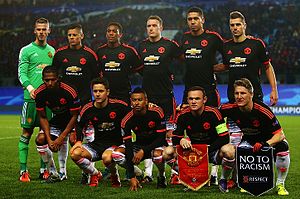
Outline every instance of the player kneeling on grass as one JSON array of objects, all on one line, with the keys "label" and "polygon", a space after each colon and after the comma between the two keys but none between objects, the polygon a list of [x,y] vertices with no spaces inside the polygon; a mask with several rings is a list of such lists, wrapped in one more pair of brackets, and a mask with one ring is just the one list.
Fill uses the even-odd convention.
[{"label": "player kneeling on grass", "polygon": [[[209,145],[208,150],[209,162],[218,165],[222,165],[222,173],[221,178],[219,182],[219,187],[222,192],[228,192],[227,185],[227,179],[230,175],[234,164],[235,156],[235,149],[233,145],[229,144],[229,135],[227,127],[225,122],[221,114],[218,109],[211,107],[205,105],[207,99],[205,91],[201,86],[195,86],[188,89],[187,94],[189,107],[181,111],[176,117],[175,122],[177,126],[176,130],[172,133],[176,136],[173,136],[175,144],[176,142],[176,138],[183,137],[180,141],[180,144],[183,149],[188,149],[192,148],[192,144],[205,144]],[[167,151],[164,151],[169,153],[173,151],[171,150]],[[165,154],[166,157],[169,154]],[[186,135],[183,133],[186,132]],[[179,141],[177,138],[177,142]]]},{"label": "player kneeling on grass", "polygon": [[[37,149],[45,163],[47,164],[50,175],[46,181],[49,182],[55,182],[67,179],[66,166],[66,162],[68,154],[68,136],[72,129],[74,128],[80,107],[80,103],[78,99],[77,92],[70,86],[58,80],[58,75],[55,67],[51,66],[46,66],[43,70],[42,74],[43,84],[35,91],[36,95],[36,107],[40,121],[40,123],[42,130],[38,135],[36,139]],[[60,169],[57,174],[52,152],[58,152],[59,165]],[[54,115],[49,122],[46,116],[46,107],[48,107]]]},{"label": "player kneeling on grass", "polygon": [[[82,109],[80,113],[80,120],[76,126],[76,133],[77,140],[75,144],[71,149],[70,152],[72,160],[86,173],[91,175],[89,186],[97,186],[99,181],[102,179],[102,175],[91,162],[97,161],[102,159],[105,166],[110,170],[112,185],[114,187],[120,187],[121,185],[118,172],[116,165],[111,156],[112,152],[116,147],[121,145],[123,142],[121,134],[121,121],[130,109],[125,102],[119,100],[109,99],[109,82],[104,78],[97,78],[92,80],[91,84],[94,100],[86,104]],[[92,125],[94,128],[94,139],[92,142],[82,143],[84,135],[84,130],[88,125]]]},{"label": "player kneeling on grass", "polygon": [[157,188],[166,188],[167,184],[165,174],[165,163],[162,158],[163,146],[167,146],[166,139],[165,140],[166,132],[164,121],[164,115],[162,109],[159,107],[149,107],[148,102],[147,95],[144,90],[140,88],[136,88],[131,95],[131,102],[133,109],[124,118],[121,123],[123,138],[125,144],[125,148],[118,148],[113,153],[113,158],[120,166],[126,166],[127,171],[130,181],[130,190],[135,191],[140,187],[141,187],[134,171],[134,165],[138,165],[142,160],[151,158],[158,169]]},{"label": "player kneeling on grass", "polygon": [[253,152],[257,152],[264,146],[270,146],[274,148],[275,161],[277,172],[277,181],[276,183],[278,195],[289,195],[288,191],[284,188],[284,183],[287,176],[290,163],[289,146],[279,122],[270,108],[262,102],[255,100],[253,100],[254,92],[253,86],[249,80],[245,78],[242,78],[234,82],[234,91],[235,103],[223,104],[220,108],[223,115],[228,117],[236,123],[243,133],[241,144],[247,144],[253,146]]}]

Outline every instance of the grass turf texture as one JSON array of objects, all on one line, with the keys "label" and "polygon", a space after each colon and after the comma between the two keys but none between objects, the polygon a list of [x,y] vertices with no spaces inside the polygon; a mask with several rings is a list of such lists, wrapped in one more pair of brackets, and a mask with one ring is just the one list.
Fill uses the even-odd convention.
[{"label": "grass turf texture", "polygon": [[[22,183],[18,181],[19,173],[18,151],[17,147],[20,134],[22,130],[19,124],[19,116],[15,115],[0,115],[0,145],[1,149],[0,162],[0,198],[91,198],[157,198],[192,198],[196,197],[207,198],[254,198],[250,195],[245,193],[240,193],[239,189],[235,188],[228,193],[224,194],[220,192],[217,186],[204,187],[196,192],[190,191],[186,192],[182,191],[184,187],[180,185],[170,185],[165,189],[156,189],[156,178],[151,184],[143,184],[143,188],[135,192],[129,192],[129,182],[122,182],[122,188],[112,188],[109,180],[102,181],[97,188],[80,185],[81,171],[69,158],[67,164],[68,180],[62,182],[51,184],[42,183],[38,178],[39,166],[39,155],[36,150],[34,140],[38,130],[34,134],[30,142],[28,164],[31,179],[31,183]],[[300,138],[299,134],[300,124],[300,117],[294,116],[279,116],[278,118],[283,128],[290,145],[291,163],[288,177],[286,181],[286,187],[290,194],[287,198],[299,198],[300,180],[299,159],[300,161]],[[260,197],[262,198],[279,198],[275,188]],[[96,162],[97,167],[103,169],[102,163]],[[124,169],[120,167],[120,173],[124,178]],[[167,175],[169,179],[170,169],[167,165]],[[157,171],[154,165],[154,177]],[[55,160],[57,164],[57,155],[55,155]]]}]

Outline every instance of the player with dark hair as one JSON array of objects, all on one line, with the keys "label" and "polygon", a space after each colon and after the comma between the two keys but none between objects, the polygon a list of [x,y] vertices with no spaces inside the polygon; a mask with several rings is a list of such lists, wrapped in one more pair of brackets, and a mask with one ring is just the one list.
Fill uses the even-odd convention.
[{"label": "player with dark hair", "polygon": [[162,157],[163,150],[163,146],[167,146],[165,138],[166,130],[164,122],[164,115],[162,109],[156,106],[150,107],[148,105],[148,100],[146,92],[142,89],[138,87],[131,93],[131,104],[133,108],[124,118],[121,123],[123,138],[125,144],[125,148],[118,148],[113,153],[113,157],[116,162],[121,165],[126,166],[130,181],[130,190],[135,191],[139,188],[139,182],[135,176],[134,165],[138,165],[142,160],[152,158],[158,169],[157,188],[166,188],[165,163]]},{"label": "player with dark hair", "polygon": [[231,169],[234,165],[235,155],[235,149],[233,145],[229,144],[229,135],[227,127],[222,115],[221,114],[218,109],[205,105],[207,98],[206,94],[205,89],[199,86],[195,86],[187,89],[187,99],[189,107],[183,110],[177,115],[175,120],[177,127],[173,133],[176,137],[183,136],[185,131],[187,137],[183,137],[180,141],[180,145],[185,149],[191,148],[193,144],[205,144],[209,145],[208,149],[209,157],[209,162],[218,165],[222,164],[222,174],[221,178],[219,182],[219,187],[222,192],[228,192],[227,185],[227,179],[231,173]]},{"label": "player with dark hair", "polygon": [[271,105],[275,105],[278,101],[278,97],[277,84],[274,70],[269,57],[265,43],[261,39],[246,35],[246,22],[245,18],[241,12],[235,11],[230,13],[229,25],[233,38],[225,42],[224,47],[224,61],[223,69],[229,69],[229,79],[228,88],[227,92],[229,101],[234,103],[234,81],[241,78],[245,78],[249,79],[253,86],[254,90],[254,99],[258,100],[263,101],[263,94],[261,86],[260,78],[261,70],[265,69],[267,78],[271,86],[270,103]]},{"label": "player with dark hair", "polygon": [[91,99],[90,85],[90,81],[94,78],[99,77],[100,73],[97,64],[97,56],[93,50],[86,46],[82,44],[82,40],[84,39],[84,35],[82,27],[79,23],[68,27],[67,32],[68,45],[60,48],[57,50],[53,60],[53,66],[57,67],[61,80],[66,83],[72,86],[78,90],[78,96],[82,104],[88,103]]},{"label": "player with dark hair", "polygon": [[[52,66],[46,66],[44,69],[42,74],[44,83],[35,91],[36,99],[36,106],[42,130],[38,135],[36,139],[37,149],[45,163],[47,163],[50,175],[46,182],[55,182],[67,179],[66,167],[66,163],[68,152],[68,136],[74,127],[80,110],[80,102],[78,98],[76,90],[70,86],[58,80],[58,74],[56,68]],[[60,171],[57,173],[53,158],[52,152],[58,152],[58,155]],[[49,121],[46,116],[46,106],[53,112],[54,116]]]},{"label": "player with dark hair", "polygon": [[236,123],[243,133],[242,141],[241,144],[246,144],[253,147],[253,152],[257,152],[264,146],[270,146],[274,148],[274,156],[277,173],[277,181],[276,183],[278,195],[289,195],[288,191],[285,189],[284,184],[288,171],[290,163],[289,146],[279,122],[274,114],[269,107],[260,101],[254,99],[255,89],[249,79],[242,78],[235,81],[233,86],[234,90],[235,103],[223,104],[220,109],[222,113],[225,117],[229,117]]},{"label": "player with dark hair", "polygon": [[[37,115],[35,101],[35,90],[43,83],[42,78],[42,71],[45,66],[51,65],[55,49],[47,43],[47,38],[50,32],[50,28],[49,21],[44,18],[40,18],[35,21],[34,31],[35,37],[35,41],[24,47],[20,50],[18,68],[18,77],[21,84],[24,89],[24,101],[22,111],[21,120],[20,120],[23,131],[19,141],[18,146],[20,166],[20,176],[19,180],[22,182],[29,182],[30,178],[27,166],[28,151],[28,147],[30,139],[33,133],[34,127],[40,126],[39,121]],[[48,173],[46,172],[44,176],[45,165],[41,159],[40,178],[48,178]]]},{"label": "player with dark hair", "polygon": [[186,68],[185,79],[184,77],[185,85],[185,89],[183,99],[183,103],[186,104],[187,102],[187,91],[190,87],[195,86],[200,86],[204,88],[208,97],[206,105],[217,107],[220,105],[220,97],[218,91],[216,87],[216,83],[214,71],[214,64],[216,64],[216,52],[222,53],[223,47],[223,39],[217,32],[211,31],[204,29],[205,18],[202,9],[197,7],[191,7],[187,12],[186,18],[188,26],[190,30],[187,32],[185,32],[181,40],[181,49],[184,56],[184,60]]},{"label": "player with dark hair", "polygon": [[114,98],[122,100],[129,104],[130,100],[131,84],[130,85],[129,77],[133,72],[137,72],[142,69],[142,63],[138,54],[135,48],[129,45],[125,44],[120,41],[123,35],[123,29],[120,23],[115,22],[111,22],[107,25],[106,34],[107,43],[99,47],[97,51],[97,55],[99,60],[99,64],[103,77],[107,78],[109,82],[110,86],[110,98]]},{"label": "player with dark hair", "polygon": [[[112,99],[108,97],[110,92],[108,80],[104,78],[97,78],[92,80],[91,84],[94,100],[86,104],[82,109],[80,113],[80,120],[76,127],[77,137],[77,141],[70,151],[72,160],[86,173],[91,175],[89,186],[97,186],[99,181],[102,179],[102,175],[91,162],[97,161],[102,159],[104,165],[110,170],[112,186],[115,187],[120,187],[121,185],[116,165],[112,160],[111,154],[114,149],[115,148],[123,143],[121,133],[121,121],[126,114],[130,111],[129,105],[120,100]],[[91,124],[94,128],[94,141],[82,144],[82,141],[84,136],[83,131],[86,126]]]}]

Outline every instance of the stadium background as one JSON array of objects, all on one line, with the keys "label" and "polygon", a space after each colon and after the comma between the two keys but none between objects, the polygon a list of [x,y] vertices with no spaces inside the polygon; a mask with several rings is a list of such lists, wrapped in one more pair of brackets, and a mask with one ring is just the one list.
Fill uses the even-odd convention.
[{"label": "stadium background", "polygon": [[[123,25],[124,33],[123,42],[136,46],[145,36],[145,23],[148,16],[154,14],[161,16],[164,21],[164,28],[163,35],[175,40],[179,40],[183,32],[187,30],[185,18],[185,11],[194,4],[204,9],[206,21],[205,28],[219,32],[226,39],[231,37],[228,25],[228,16],[230,11],[238,10],[245,14],[247,25],[247,33],[263,39],[268,47],[276,74],[279,87],[279,105],[273,109],[276,114],[285,114],[300,115],[300,109],[300,66],[300,53],[299,49],[300,41],[299,1],[280,0],[276,1],[233,1],[218,0],[206,1],[199,0],[191,1],[175,0],[157,1],[135,0],[121,1],[105,0],[99,1],[67,0],[63,2],[58,0],[0,0],[0,41],[1,45],[0,52],[0,113],[18,112],[22,103],[22,91],[17,76],[17,68],[18,56],[20,48],[34,40],[33,29],[33,23],[37,17],[45,17],[50,20],[52,31],[49,37],[48,42],[57,49],[57,48],[66,44],[66,26],[75,23],[81,23],[84,28],[85,37],[84,43],[94,49],[105,42],[105,28],[109,21],[117,21]],[[177,103],[181,102],[184,67],[176,62],[173,68],[176,99]],[[217,74],[218,87],[222,98],[222,102],[226,102],[226,94],[227,72]],[[263,70],[262,75],[262,84],[267,83],[264,87],[265,95],[264,102],[269,103],[269,87]],[[137,75],[133,75],[132,80],[133,84],[139,85],[142,79]]]}]

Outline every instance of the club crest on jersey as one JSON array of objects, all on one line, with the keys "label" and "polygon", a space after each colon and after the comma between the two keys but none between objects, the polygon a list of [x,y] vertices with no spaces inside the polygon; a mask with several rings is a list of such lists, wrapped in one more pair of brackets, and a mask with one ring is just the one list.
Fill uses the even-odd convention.
[{"label": "club crest on jersey", "polygon": [[260,122],[257,120],[255,120],[252,122],[254,127],[259,127],[260,126]]},{"label": "club crest on jersey", "polygon": [[64,104],[68,103],[67,102],[65,98],[61,98],[60,100],[60,104],[64,105]]},{"label": "club crest on jersey", "polygon": [[124,53],[119,53],[118,56],[119,59],[122,60],[126,58],[124,57],[126,57]]},{"label": "club crest on jersey", "polygon": [[251,48],[248,47],[244,49],[244,53],[247,55],[251,54]]},{"label": "club crest on jersey", "polygon": [[201,46],[206,47],[208,45],[208,41],[206,40],[202,40],[201,42]]},{"label": "club crest on jersey", "polygon": [[115,119],[116,117],[116,112],[110,112],[109,116],[111,119]]},{"label": "club crest on jersey", "polygon": [[51,58],[53,57],[52,51],[51,53],[49,50],[48,55],[48,57]]},{"label": "club crest on jersey", "polygon": [[87,61],[86,60],[85,58],[81,58],[80,60],[80,64],[85,65]]},{"label": "club crest on jersey", "polygon": [[154,121],[150,121],[148,124],[149,128],[154,128],[155,126],[155,122]]},{"label": "club crest on jersey", "polygon": [[205,122],[203,125],[203,128],[206,130],[210,129],[210,123],[209,122]]},{"label": "club crest on jersey", "polygon": [[158,47],[158,51],[161,55],[162,54],[165,52],[165,48],[164,47],[160,47],[159,49]]}]

